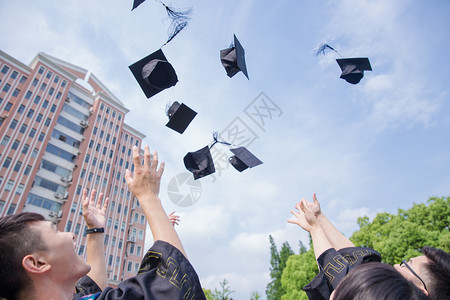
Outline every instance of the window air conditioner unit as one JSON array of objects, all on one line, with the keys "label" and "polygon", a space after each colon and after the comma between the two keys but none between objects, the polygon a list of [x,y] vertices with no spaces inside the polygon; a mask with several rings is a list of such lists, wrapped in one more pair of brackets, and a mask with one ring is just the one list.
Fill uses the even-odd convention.
[{"label": "window air conditioner unit", "polygon": [[50,211],[49,213],[49,217],[53,218],[57,216],[57,215],[54,211]]},{"label": "window air conditioner unit", "polygon": [[71,99],[68,97],[64,100],[68,103],[70,103]]},{"label": "window air conditioner unit", "polygon": [[55,195],[54,196],[58,199],[62,199],[63,197],[63,195],[59,193],[55,193]]},{"label": "window air conditioner unit", "polygon": [[67,182],[67,178],[65,177],[60,177],[60,180],[63,182]]},{"label": "window air conditioner unit", "polygon": [[64,195],[63,199],[67,199],[69,195],[69,192],[66,192]]},{"label": "window air conditioner unit", "polygon": [[57,218],[61,218],[63,213],[62,209],[61,211],[60,209],[57,214]]}]

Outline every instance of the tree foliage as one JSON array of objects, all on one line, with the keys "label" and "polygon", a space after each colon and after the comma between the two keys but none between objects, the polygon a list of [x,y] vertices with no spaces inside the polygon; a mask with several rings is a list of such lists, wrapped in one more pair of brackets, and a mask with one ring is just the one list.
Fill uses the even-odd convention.
[{"label": "tree foliage", "polygon": [[[449,229],[450,219],[450,197],[432,197],[426,203],[414,204],[409,210],[398,209],[398,214],[378,213],[371,223],[367,216],[358,218],[359,230],[355,231],[350,238],[356,246],[368,247],[374,249],[380,253],[384,262],[391,264],[399,263],[404,258],[408,259],[415,256],[421,255],[419,251],[425,246],[436,247],[450,253],[450,233]],[[307,299],[306,293],[301,289],[311,281],[318,272],[318,270],[312,246],[309,251],[290,256],[281,277],[281,289],[284,293],[281,300]],[[271,238],[271,255],[275,248]],[[303,252],[305,247],[299,245]],[[270,298],[268,293],[268,299],[281,299],[279,298]],[[271,276],[274,274],[271,267]]]},{"label": "tree foliage", "polygon": [[229,297],[231,293],[235,292],[231,290],[229,284],[228,280],[224,278],[222,282],[220,282],[220,289],[214,289],[213,293],[209,290],[206,291],[208,291],[208,295],[207,296],[205,292],[205,295],[208,300],[229,300],[233,299]]},{"label": "tree foliage", "polygon": [[367,217],[358,218],[359,230],[354,233],[350,239],[358,246],[362,246],[372,248],[378,251],[382,256],[383,261],[390,264],[400,263],[402,259],[421,255],[419,250],[425,246],[437,247],[449,253],[450,249],[450,234],[449,230],[450,216],[450,197],[442,198],[432,197],[427,201],[428,205],[424,204],[414,204],[409,210],[398,209],[398,214],[394,215],[387,213],[379,213],[371,223]]},{"label": "tree foliage", "polygon": [[314,252],[312,246],[309,251],[304,252],[298,255],[294,255],[290,256],[287,262],[286,267],[283,272],[281,280],[283,291],[284,289],[285,293],[281,298],[283,300],[287,300],[308,299],[306,293],[302,290],[304,286],[308,284],[318,273],[318,269],[315,258]]},{"label": "tree foliage", "polygon": [[281,278],[283,271],[290,256],[295,255],[288,242],[282,243],[281,251],[278,250],[274,241],[273,237],[269,235],[269,240],[271,245],[270,249],[271,257],[270,264],[271,262],[270,275],[272,280],[267,286],[266,290],[267,300],[280,300],[282,296],[285,292],[282,287],[281,282]]}]

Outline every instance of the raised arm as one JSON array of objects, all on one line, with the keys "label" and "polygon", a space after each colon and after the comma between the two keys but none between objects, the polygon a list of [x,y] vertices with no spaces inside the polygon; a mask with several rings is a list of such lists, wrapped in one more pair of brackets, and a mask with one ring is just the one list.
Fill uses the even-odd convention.
[{"label": "raised arm", "polygon": [[337,250],[348,247],[355,247],[353,243],[346,237],[332,224],[321,210],[320,205],[318,201],[315,192],[313,198],[313,203],[309,202],[305,200],[304,203],[315,216],[319,222],[329,241],[333,247]]},{"label": "raised arm", "polygon": [[295,219],[289,219],[287,222],[298,225],[302,228],[310,233],[312,238],[314,251],[316,259],[317,260],[320,255],[328,249],[333,248],[319,222],[312,211],[305,205],[306,200],[303,198],[295,207],[298,211],[291,210],[291,212],[295,217]]},{"label": "raised arm", "polygon": [[[87,242],[86,248],[87,254],[87,263],[91,265],[91,270],[87,275],[93,279],[102,290],[107,287],[108,282],[107,279],[107,273],[105,257],[104,240],[104,232],[95,232],[93,233],[88,233],[86,238]],[[109,200],[107,197],[102,206],[102,201],[104,196],[101,192],[96,203],[96,190],[92,190],[90,197],[88,197],[88,193],[86,189],[84,189],[82,194],[83,198],[82,202],[83,214],[88,230],[96,228],[105,228],[106,220],[106,210]]]},{"label": "raised arm", "polygon": [[139,150],[136,146],[133,147],[134,175],[127,169],[125,173],[125,179],[129,188],[138,199],[140,204],[143,209],[151,229],[154,241],[160,240],[169,243],[178,249],[187,257],[181,242],[176,232],[162,206],[161,202],[158,195],[159,193],[161,177],[164,170],[164,162],[158,167],[158,155],[156,151],[151,156],[149,148],[147,144],[144,151],[144,162],[142,165]]}]

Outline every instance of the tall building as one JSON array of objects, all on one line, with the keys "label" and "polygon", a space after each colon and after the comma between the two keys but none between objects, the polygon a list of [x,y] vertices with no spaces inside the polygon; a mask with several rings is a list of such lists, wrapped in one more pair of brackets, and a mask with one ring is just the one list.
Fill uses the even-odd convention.
[{"label": "tall building", "polygon": [[133,171],[132,146],[141,146],[143,134],[124,123],[125,115],[130,111],[93,74],[84,69],[40,52],[28,66],[0,50],[0,217],[25,211],[41,213],[47,219],[55,223],[60,231],[74,232],[79,256],[85,256],[86,227],[82,214],[82,189],[95,189],[110,197],[105,232],[105,256],[110,284],[115,286],[120,281],[136,274],[144,251],[146,220],[137,200],[128,189],[124,178],[125,168]]}]

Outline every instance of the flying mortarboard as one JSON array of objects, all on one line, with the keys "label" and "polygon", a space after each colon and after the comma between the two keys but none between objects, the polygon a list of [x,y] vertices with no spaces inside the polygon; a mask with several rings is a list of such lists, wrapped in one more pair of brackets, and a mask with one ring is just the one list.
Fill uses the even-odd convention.
[{"label": "flying mortarboard", "polygon": [[180,105],[176,100],[170,107],[167,111],[167,116],[169,117],[169,121],[166,126],[182,134],[186,129],[192,121],[197,114],[198,113],[187,106],[183,103]]},{"label": "flying mortarboard", "polygon": [[136,8],[146,0],[134,0],[132,10],[134,10]]},{"label": "flying mortarboard", "polygon": [[336,59],[336,60],[340,67],[342,71],[340,78],[341,78],[352,84],[356,84],[360,82],[364,75],[364,70],[372,71],[372,69],[368,58],[344,58],[342,59]]},{"label": "flying mortarboard", "polygon": [[161,49],[160,49],[128,67],[131,71],[148,99],[163,90],[173,86],[179,81],[172,65],[168,62]]},{"label": "flying mortarboard", "polygon": [[192,172],[195,180],[206,176],[211,174],[215,172],[215,168],[214,165],[209,146],[206,146],[195,152],[189,152],[185,155],[184,160],[184,164],[188,171]]},{"label": "flying mortarboard", "polygon": [[240,71],[242,71],[247,78],[249,79],[246,66],[245,59],[245,52],[242,46],[234,34],[234,45],[226,49],[220,50],[220,54],[221,62],[227,73],[230,78]]},{"label": "flying mortarboard", "polygon": [[238,147],[240,148],[230,149],[230,151],[234,154],[233,156],[229,158],[229,161],[234,168],[240,172],[244,171],[245,169],[254,167],[263,163],[262,161],[261,161],[248,150],[244,147]]}]

